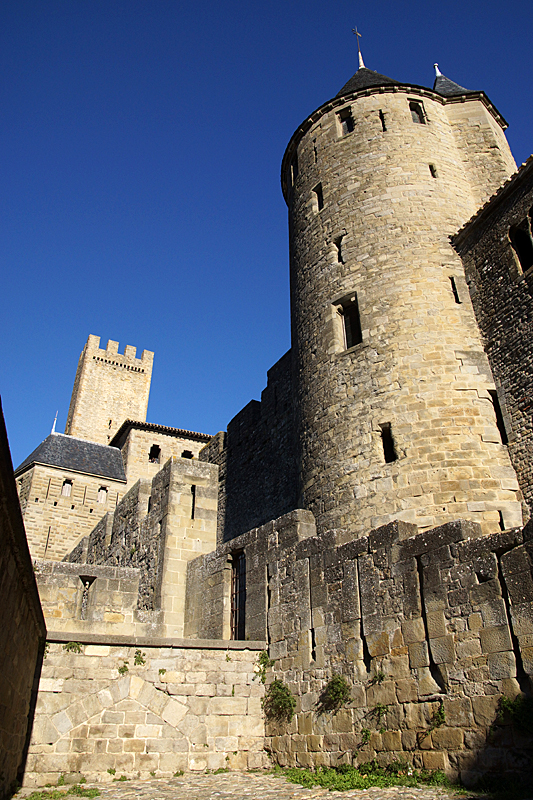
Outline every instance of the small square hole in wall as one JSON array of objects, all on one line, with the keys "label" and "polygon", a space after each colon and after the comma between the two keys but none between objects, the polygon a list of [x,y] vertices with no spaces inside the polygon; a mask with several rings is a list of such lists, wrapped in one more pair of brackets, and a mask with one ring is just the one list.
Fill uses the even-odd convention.
[{"label": "small square hole in wall", "polygon": [[429,166],[429,170],[432,177],[436,179],[438,176],[436,167],[434,164],[430,163]]}]

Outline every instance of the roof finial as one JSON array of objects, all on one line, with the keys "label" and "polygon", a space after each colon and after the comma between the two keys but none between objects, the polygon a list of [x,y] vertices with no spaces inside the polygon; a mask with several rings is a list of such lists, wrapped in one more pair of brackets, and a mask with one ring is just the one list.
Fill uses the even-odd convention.
[{"label": "roof finial", "polygon": [[352,32],[355,36],[356,34],[358,51],[359,64],[359,68],[366,68],[363,60],[361,52],[359,39],[361,38],[361,34],[358,32],[357,27],[354,29],[352,29]]},{"label": "roof finial", "polygon": [[434,65],[436,76],[437,77],[443,76],[439,69],[438,64],[439,63],[435,63]]},{"label": "roof finial", "polygon": [[51,432],[52,434],[55,433],[56,424],[58,415],[58,411],[56,411],[56,413],[52,428]]}]

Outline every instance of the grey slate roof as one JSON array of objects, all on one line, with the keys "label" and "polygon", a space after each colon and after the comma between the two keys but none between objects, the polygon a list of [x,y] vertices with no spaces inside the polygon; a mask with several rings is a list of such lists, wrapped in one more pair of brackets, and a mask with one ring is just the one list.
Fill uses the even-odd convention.
[{"label": "grey slate roof", "polygon": [[471,90],[468,90],[443,75],[438,75],[435,80],[433,87],[433,91],[443,96],[447,96],[462,95],[471,93]]},{"label": "grey slate roof", "polygon": [[22,463],[15,471],[15,476],[35,463],[61,468],[105,478],[126,482],[126,477],[121,452],[118,448],[87,441],[63,434],[57,433],[51,433]]},{"label": "grey slate roof", "polygon": [[371,87],[387,85],[397,85],[399,82],[365,67],[360,67],[357,71],[335,96],[339,97]]}]

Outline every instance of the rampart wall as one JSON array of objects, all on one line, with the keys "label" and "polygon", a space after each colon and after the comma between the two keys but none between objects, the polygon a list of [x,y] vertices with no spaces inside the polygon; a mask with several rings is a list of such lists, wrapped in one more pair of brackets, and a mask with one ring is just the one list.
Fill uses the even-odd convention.
[{"label": "rampart wall", "polygon": [[[459,520],[419,534],[412,523],[394,522],[370,532],[367,536],[339,545],[335,531],[316,536],[311,512],[296,511],[219,547],[216,552],[189,562],[186,629],[189,636],[220,636],[221,609],[227,586],[228,558],[233,550],[244,550],[247,567],[246,636],[265,637],[275,666],[267,682],[280,677],[297,697],[296,714],[291,723],[268,722],[266,745],[281,764],[312,766],[368,761],[375,758],[382,764],[399,758],[429,769],[442,768],[471,782],[484,773],[526,771],[531,768],[532,743],[511,726],[498,727],[498,710],[501,696],[515,698],[523,689],[530,689],[533,672],[533,527],[482,536],[479,524]],[[324,692],[331,677],[341,674],[350,686],[351,700],[336,713],[324,709]]]},{"label": "rampart wall", "polygon": [[0,605],[2,609],[2,624],[0,628],[0,798],[10,796],[13,785],[22,774],[26,752],[27,739],[31,726],[46,635],[46,628],[41,608],[18,500],[7,436],[0,405]]},{"label": "rampart wall", "polygon": [[227,541],[242,533],[292,510],[297,506],[297,484],[294,439],[291,363],[290,350],[268,372],[268,383],[261,395],[261,402],[253,400],[229,422],[226,436],[219,434],[200,452],[200,460],[220,464],[218,542]]},{"label": "rampart wall", "polygon": [[508,450],[523,493],[531,511],[533,507],[533,418],[531,394],[533,375],[533,341],[532,337],[533,317],[533,259],[529,268],[524,271],[510,241],[511,226],[522,226],[522,236],[530,241],[530,257],[533,257],[533,245],[531,237],[531,220],[533,216],[533,164],[530,160],[480,213],[460,231],[454,239],[455,246],[463,260],[474,309],[495,380],[509,440]]}]

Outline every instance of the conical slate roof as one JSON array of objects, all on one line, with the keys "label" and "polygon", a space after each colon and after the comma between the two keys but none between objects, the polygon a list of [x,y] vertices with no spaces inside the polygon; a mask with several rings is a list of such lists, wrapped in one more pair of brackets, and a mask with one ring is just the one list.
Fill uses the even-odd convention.
[{"label": "conical slate roof", "polygon": [[441,74],[438,74],[433,85],[433,91],[443,96],[465,95],[471,92],[445,76]]},{"label": "conical slate roof", "polygon": [[37,463],[113,479],[121,481],[126,481],[121,451],[117,448],[95,443],[58,433],[51,433],[25,460],[15,471],[16,475],[33,464]]},{"label": "conical slate roof", "polygon": [[368,88],[373,87],[387,85],[397,85],[399,82],[379,73],[364,67],[360,67],[352,77],[341,89],[335,97],[339,97]]}]

